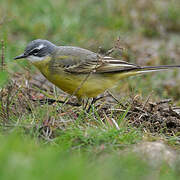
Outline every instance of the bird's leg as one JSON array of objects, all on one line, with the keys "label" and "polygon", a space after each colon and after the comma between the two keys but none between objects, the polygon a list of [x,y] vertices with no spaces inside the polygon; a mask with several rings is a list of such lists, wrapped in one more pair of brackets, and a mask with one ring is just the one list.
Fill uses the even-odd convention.
[{"label": "bird's leg", "polygon": [[75,103],[71,102],[67,102],[66,104],[73,106],[80,106],[82,105],[78,102],[73,102]]},{"label": "bird's leg", "polygon": [[69,99],[69,97],[66,103],[66,99],[64,104],[68,104],[74,106],[81,106],[83,103],[83,99],[81,98],[77,98],[77,101],[75,102],[70,102]]},{"label": "bird's leg", "polygon": [[85,99],[87,100],[84,99],[83,109],[86,110],[88,106],[90,98]]},{"label": "bird's leg", "polygon": [[93,98],[92,99],[92,100],[87,109],[87,112],[89,112],[92,106],[93,105],[99,100],[105,97],[104,95],[100,95],[99,97]]}]

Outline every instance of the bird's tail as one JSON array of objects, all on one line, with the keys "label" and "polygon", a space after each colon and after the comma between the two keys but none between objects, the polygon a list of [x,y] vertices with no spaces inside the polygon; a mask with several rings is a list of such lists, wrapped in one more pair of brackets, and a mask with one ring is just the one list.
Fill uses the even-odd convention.
[{"label": "bird's tail", "polygon": [[145,66],[141,67],[136,70],[137,72],[137,74],[147,73],[150,72],[159,71],[171,69],[176,68],[180,68],[180,65],[161,65],[159,66]]},{"label": "bird's tail", "polygon": [[122,73],[117,73],[117,70],[113,77],[114,78],[121,79],[131,76],[139,75],[151,72],[160,71],[176,68],[180,68],[180,65],[163,65],[159,66],[145,66],[132,68],[128,68],[123,70],[118,71]]}]

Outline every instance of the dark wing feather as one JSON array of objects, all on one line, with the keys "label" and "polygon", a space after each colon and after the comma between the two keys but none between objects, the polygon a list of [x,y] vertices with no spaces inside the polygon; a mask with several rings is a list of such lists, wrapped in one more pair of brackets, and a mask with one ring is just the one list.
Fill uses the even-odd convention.
[{"label": "dark wing feather", "polygon": [[101,57],[99,56],[96,61],[87,61],[79,64],[73,65],[75,66],[70,66],[65,69],[65,71],[73,73],[106,73],[121,72],[133,70],[138,69],[141,67],[131,63],[129,63],[125,61],[119,60],[114,59],[110,57]]},{"label": "dark wing feather", "polygon": [[57,52],[59,53],[54,56],[54,57],[52,61],[51,66],[58,68],[59,67],[63,68],[64,71],[71,73],[85,73],[83,74],[90,73],[106,73],[121,72],[128,71],[136,69],[139,69],[140,67],[136,65],[125,61],[114,59],[111,57],[106,56],[104,57],[98,54],[92,52],[88,50],[76,47],[66,46],[60,46]]},{"label": "dark wing feather", "polygon": [[115,59],[111,57],[103,57],[101,66],[98,67],[96,72],[99,73],[106,73],[121,72],[128,71],[136,69],[138,69],[141,67],[135,64],[126,62],[126,61]]}]

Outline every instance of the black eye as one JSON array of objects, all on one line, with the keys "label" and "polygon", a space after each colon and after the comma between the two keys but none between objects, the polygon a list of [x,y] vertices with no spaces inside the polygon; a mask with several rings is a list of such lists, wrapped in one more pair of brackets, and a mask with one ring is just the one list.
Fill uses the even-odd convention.
[{"label": "black eye", "polygon": [[28,54],[30,55],[38,55],[36,54],[40,51],[37,49],[35,49]]}]

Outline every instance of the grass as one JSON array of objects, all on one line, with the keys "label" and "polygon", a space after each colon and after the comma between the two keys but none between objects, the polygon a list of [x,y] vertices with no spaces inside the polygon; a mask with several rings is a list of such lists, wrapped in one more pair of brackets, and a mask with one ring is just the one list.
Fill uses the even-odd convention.
[{"label": "grass", "polygon": [[[65,98],[66,96],[51,86],[46,82],[41,86],[39,72],[26,61],[13,62],[13,57],[21,54],[29,41],[39,38],[47,39],[58,45],[72,45],[87,48],[96,52],[100,51],[104,53],[114,46],[116,39],[120,36],[119,46],[125,48],[124,52],[116,49],[112,56],[131,62],[143,65],[179,64],[179,48],[180,13],[177,0],[138,1],[130,0],[126,1],[118,0],[105,1],[89,0],[79,0],[75,1],[67,0],[34,0],[30,3],[24,0],[0,0],[0,36],[4,43],[4,47],[0,46],[4,53],[0,53],[0,60],[5,59],[5,66],[0,72],[0,139],[1,143],[0,154],[1,161],[0,166],[0,179],[91,179],[95,177],[99,179],[145,179],[149,178],[162,179],[178,179],[179,175],[178,163],[171,167],[165,162],[155,169],[148,164],[147,160],[130,151],[135,145],[144,141],[157,141],[161,139],[175,149],[179,151],[179,133],[168,128],[165,134],[164,127],[158,131],[154,128],[159,128],[156,122],[144,119],[138,127],[134,125],[136,121],[132,121],[129,115],[131,111],[140,113],[136,118],[140,120],[140,115],[146,116],[135,107],[141,108],[149,117],[153,117],[148,108],[142,108],[149,96],[152,103],[166,98],[174,99],[169,106],[175,103],[179,106],[179,71],[172,71],[130,78],[122,81],[113,93],[120,100],[119,104],[101,100],[97,107],[91,107],[89,114],[80,107],[63,106],[57,103],[49,105],[35,100],[56,97]],[[150,125],[157,131],[151,132]],[[153,110],[157,115],[160,111]]]},{"label": "grass", "polygon": [[[174,179],[178,178],[178,171],[170,169],[165,163],[159,167],[159,173],[156,172],[148,166],[148,164],[135,154],[131,153],[127,153],[125,156],[117,151],[109,153],[101,150],[101,156],[96,146],[96,149],[87,152],[83,152],[78,148],[74,149],[70,151],[64,151],[67,147],[67,143],[71,138],[66,137],[64,141],[57,141],[46,144],[44,141],[38,142],[34,139],[26,135],[21,132],[16,131],[8,135],[1,135],[1,147],[0,154],[1,160],[0,167],[0,175],[1,179],[50,179],[48,178],[57,179],[91,179],[95,177],[98,179],[144,179],[158,175],[158,179]],[[77,136],[77,133],[74,135]]]},{"label": "grass", "polygon": [[[0,135],[1,145],[0,156],[2,160],[0,174],[1,179],[39,179],[43,178],[64,179],[92,179],[94,176],[97,179],[117,179],[121,178],[132,179],[144,179],[152,176],[152,173],[160,179],[175,179],[179,176],[178,171],[178,164],[171,167],[166,161],[158,166],[158,172],[154,173],[154,168],[148,164],[146,159],[132,151],[136,144],[146,141],[154,141],[162,139],[173,147],[179,150],[178,137],[175,136],[169,139],[161,133],[154,135],[144,131],[140,128],[136,128],[128,123],[128,119],[126,116],[129,110],[118,113],[112,110],[104,115],[101,112],[103,108],[92,107],[89,113],[83,110],[82,107],[72,107],[67,105],[63,107],[59,104],[49,105],[31,101],[27,96],[27,90],[24,86],[18,92],[14,84],[12,89],[9,85],[9,96],[5,95],[1,101],[1,137]],[[113,117],[117,124],[113,124]],[[0,93],[7,93],[5,90]],[[15,178],[12,174],[16,174]],[[116,104],[117,108],[120,106]]]}]

